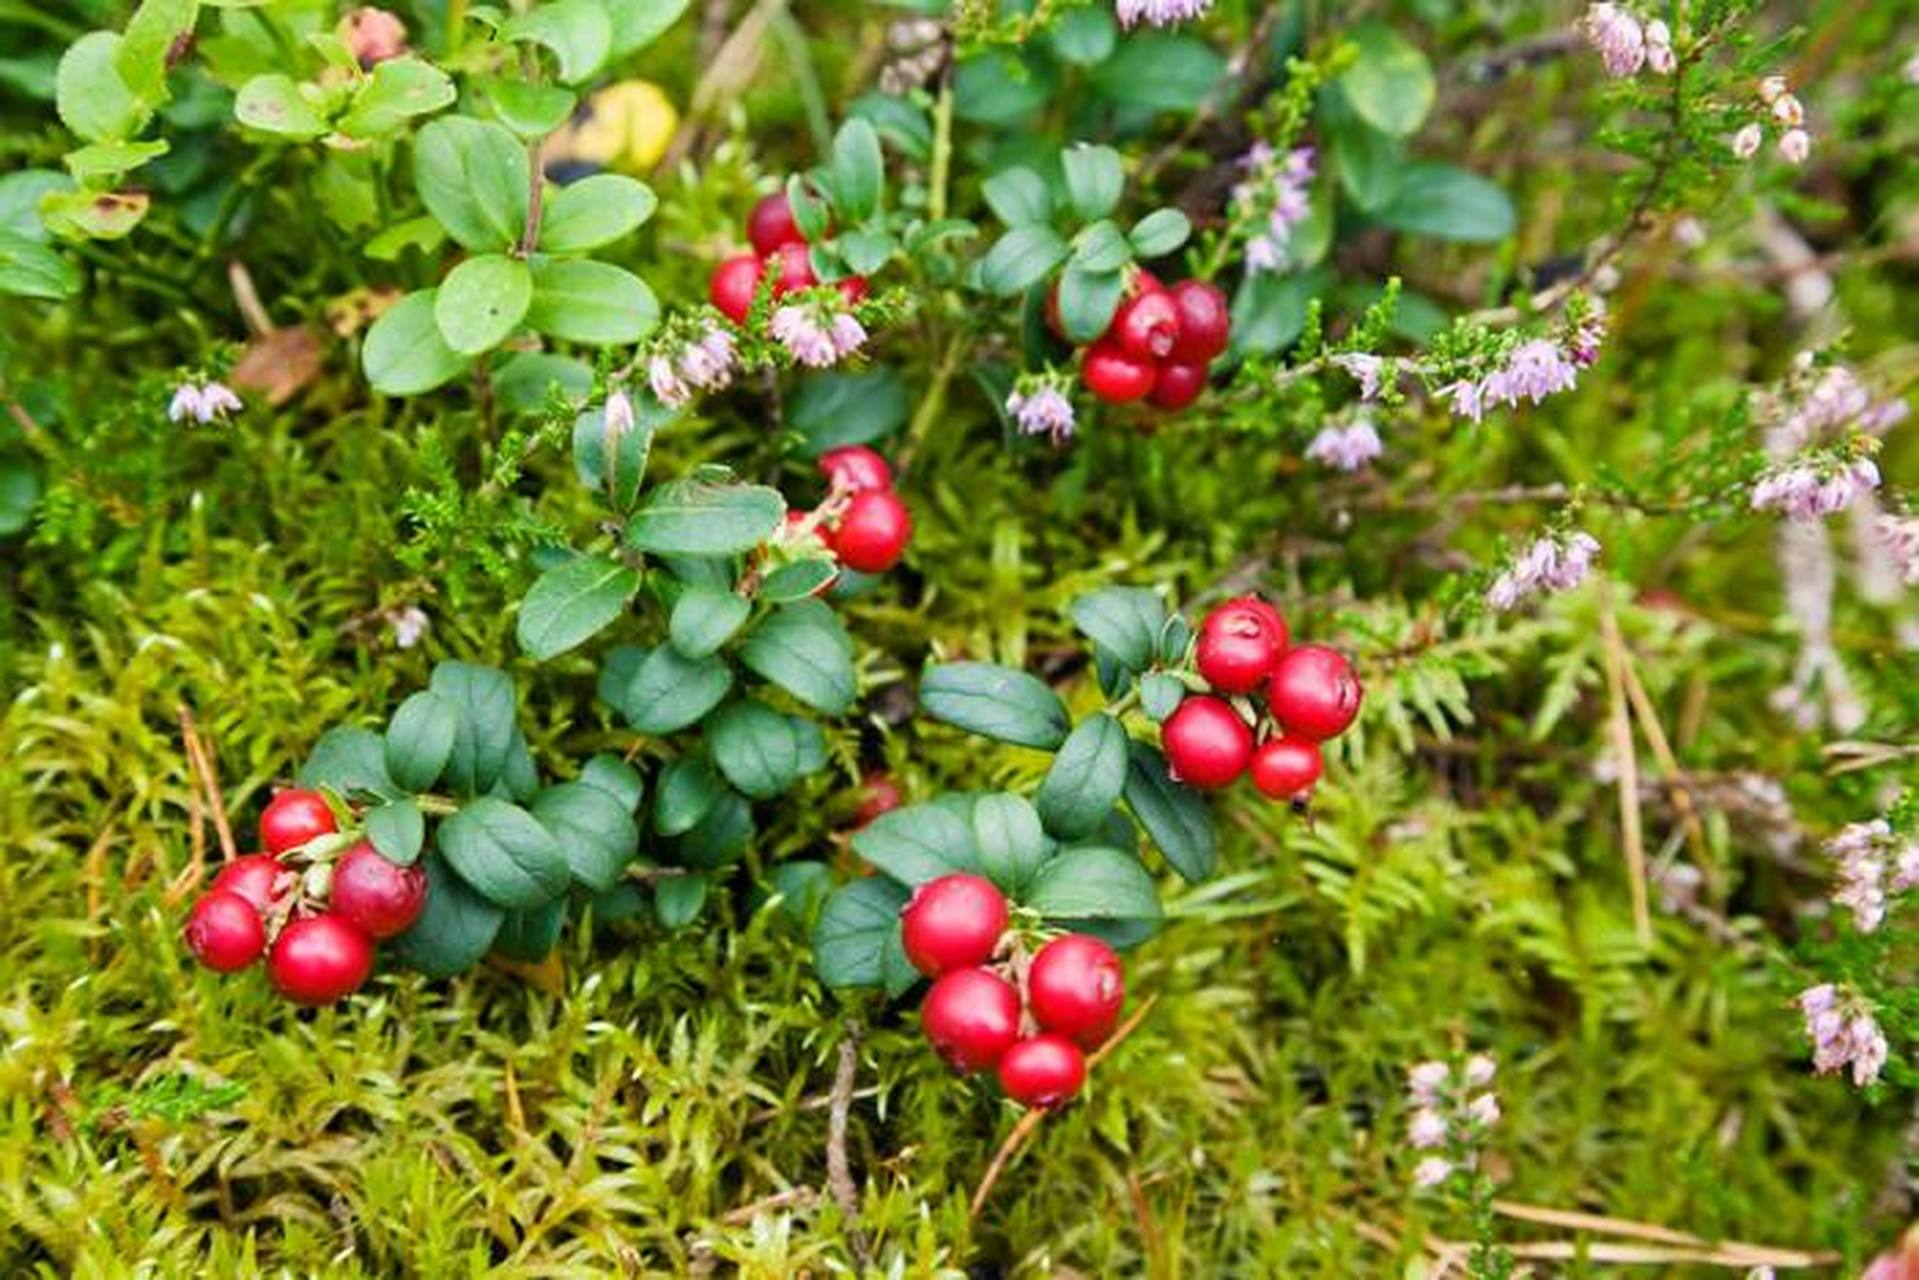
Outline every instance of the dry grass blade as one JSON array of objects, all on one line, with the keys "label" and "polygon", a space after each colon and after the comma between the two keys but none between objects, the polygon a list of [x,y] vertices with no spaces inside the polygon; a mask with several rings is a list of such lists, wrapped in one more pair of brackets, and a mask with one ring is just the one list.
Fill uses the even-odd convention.
[{"label": "dry grass blade", "polygon": [[1739,1259],[1732,1261],[1713,1261],[1713,1265],[1769,1266],[1795,1268],[1828,1265],[1838,1260],[1837,1255],[1822,1251],[1807,1251],[1735,1241],[1712,1241],[1687,1232],[1628,1219],[1495,1199],[1491,1204],[1496,1214],[1531,1223],[1595,1232],[1683,1248],[1697,1254],[1710,1254],[1712,1259]]},{"label": "dry grass blade", "polygon": [[851,1105],[857,1079],[859,1046],[864,1032],[857,1022],[849,1020],[840,1044],[829,1112],[827,1151],[828,1183],[835,1200],[848,1223],[848,1238],[855,1255],[864,1266],[871,1263],[871,1253],[863,1232],[858,1225],[860,1214],[859,1192],[851,1173],[846,1147]]},{"label": "dry grass blade", "polygon": [[1627,658],[1610,596],[1601,613],[1609,696],[1611,740],[1617,764],[1620,821],[1628,874],[1635,931],[1641,945],[1650,945],[1652,938],[1647,881],[1647,865],[1640,808],[1638,761],[1625,689]]}]

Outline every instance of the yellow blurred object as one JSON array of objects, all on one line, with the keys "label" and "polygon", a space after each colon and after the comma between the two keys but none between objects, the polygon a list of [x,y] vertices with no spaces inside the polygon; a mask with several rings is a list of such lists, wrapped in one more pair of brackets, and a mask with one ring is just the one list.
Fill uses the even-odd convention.
[{"label": "yellow blurred object", "polygon": [[588,98],[570,123],[551,136],[545,154],[546,163],[590,164],[614,171],[643,174],[660,161],[678,127],[680,114],[662,89],[651,81],[631,80],[613,84]]}]

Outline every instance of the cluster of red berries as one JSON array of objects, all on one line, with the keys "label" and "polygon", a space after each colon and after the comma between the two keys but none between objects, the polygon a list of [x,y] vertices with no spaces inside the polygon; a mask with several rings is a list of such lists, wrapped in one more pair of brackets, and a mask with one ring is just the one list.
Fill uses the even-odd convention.
[{"label": "cluster of red berries", "polygon": [[[1143,400],[1164,410],[1180,410],[1192,404],[1206,387],[1210,363],[1226,351],[1230,341],[1230,308],[1224,292],[1208,282],[1188,279],[1167,287],[1141,268],[1104,334],[1087,348],[1082,363],[1082,380],[1092,395],[1109,404]],[[1064,336],[1056,287],[1050,299],[1049,312],[1054,330]]]},{"label": "cluster of red berries", "polygon": [[921,1030],[941,1058],[961,1073],[995,1069],[1005,1095],[1031,1108],[1062,1105],[1080,1091],[1086,1078],[1085,1053],[1102,1045],[1115,1028],[1124,1000],[1124,977],[1118,956],[1102,940],[1079,933],[1048,940],[1029,961],[1015,943],[999,965],[992,962],[1003,952],[1009,918],[1007,899],[993,883],[977,875],[951,874],[920,885],[902,911],[902,943],[908,959],[934,982],[921,1004]]},{"label": "cluster of red berries", "polygon": [[812,528],[838,562],[861,573],[884,573],[897,565],[910,541],[913,529],[911,513],[894,490],[892,469],[879,453],[865,446],[845,446],[824,452],[818,463],[831,488],[827,499],[818,511],[788,511],[788,526]]},{"label": "cluster of red berries", "polygon": [[[1187,696],[1162,726],[1162,743],[1174,778],[1202,789],[1224,788],[1249,771],[1254,785],[1263,795],[1292,801],[1308,796],[1324,771],[1320,744],[1347,730],[1359,711],[1363,691],[1347,659],[1329,647],[1308,644],[1291,647],[1288,625],[1275,607],[1250,595],[1230,601],[1209,612],[1200,629],[1195,652],[1196,670],[1216,692]],[[1243,695],[1265,694],[1265,710]]]},{"label": "cluster of red berries", "polygon": [[[821,284],[811,265],[808,243],[794,219],[788,197],[782,193],[761,198],[750,213],[745,229],[754,251],[729,257],[714,268],[709,281],[710,302],[734,323],[744,325],[764,279],[770,275],[772,294],[777,298]],[[869,294],[865,277],[852,276],[838,281],[836,286],[849,305],[856,305]]]},{"label": "cluster of red berries", "polygon": [[186,947],[206,966],[224,974],[247,968],[265,955],[268,980],[285,997],[304,1006],[330,1004],[360,988],[372,973],[375,943],[403,932],[417,920],[425,904],[426,880],[421,868],[391,863],[363,839],[331,857],[340,844],[337,819],[323,795],[311,790],[295,789],[279,792],[266,807],[259,826],[262,852],[228,861],[188,915],[185,930]]}]

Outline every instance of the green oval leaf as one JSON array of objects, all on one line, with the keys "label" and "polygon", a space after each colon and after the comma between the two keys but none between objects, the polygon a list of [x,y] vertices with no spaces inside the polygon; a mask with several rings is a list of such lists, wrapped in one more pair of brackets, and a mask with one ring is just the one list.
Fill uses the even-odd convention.
[{"label": "green oval leaf", "polygon": [[1124,796],[1129,808],[1172,867],[1186,880],[1194,883],[1211,875],[1217,861],[1217,840],[1210,808],[1199,794],[1173,780],[1163,754],[1148,744],[1131,743]]},{"label": "green oval leaf", "polygon": [[368,332],[362,350],[362,367],[375,391],[398,396],[421,394],[443,385],[465,371],[471,362],[447,345],[435,318],[437,291],[430,289],[410,294],[382,314]]},{"label": "green oval leaf", "polygon": [[1156,593],[1144,588],[1109,587],[1076,598],[1069,607],[1069,614],[1077,628],[1100,648],[1131,671],[1140,672],[1151,665],[1160,633],[1166,618],[1166,608]]},{"label": "green oval leaf", "polygon": [[1098,846],[1065,850],[1041,867],[1022,903],[1049,919],[1070,921],[1091,918],[1131,920],[1157,920],[1162,913],[1154,881],[1137,858],[1118,850]]},{"label": "green oval leaf", "polygon": [[421,129],[415,140],[414,171],[416,187],[429,212],[466,248],[479,251],[506,251],[516,245],[524,227],[528,202],[528,155],[512,132],[497,124],[456,116],[435,120]]},{"label": "green oval leaf", "polygon": [[436,834],[436,848],[465,882],[488,901],[500,907],[517,910],[540,906],[565,892],[571,878],[570,866],[555,836],[529,812],[503,800],[484,796],[474,799],[441,823]]},{"label": "green oval leaf", "polygon": [[540,249],[550,253],[577,253],[599,248],[625,237],[647,221],[657,209],[658,201],[650,187],[632,178],[614,174],[592,175],[559,190],[548,202],[540,233]]},{"label": "green oval leaf", "polygon": [[779,608],[754,630],[740,650],[741,661],[750,670],[782,688],[804,704],[827,715],[845,714],[857,694],[857,679],[853,663],[854,645],[838,615],[821,601],[803,600]]},{"label": "green oval leaf", "polygon": [[612,889],[639,851],[639,832],[629,805],[608,791],[585,780],[550,787],[540,792],[531,805],[531,813],[554,837],[574,878],[599,893]]},{"label": "green oval leaf", "polygon": [[563,260],[535,258],[531,264],[534,291],[526,322],[538,332],[563,340],[602,346],[637,343],[655,328],[659,319],[658,303],[649,287],[638,277],[619,267],[588,260]]},{"label": "green oval leaf", "polygon": [[858,854],[896,880],[911,886],[957,872],[980,874],[982,867],[971,830],[959,816],[937,804],[907,806],[880,816],[853,836],[853,847]]},{"label": "green oval leaf", "polygon": [[1078,725],[1062,746],[1035,796],[1038,813],[1048,831],[1069,841],[1094,833],[1121,797],[1127,781],[1129,738],[1121,724],[1110,715],[1098,712]]},{"label": "green oval leaf", "polygon": [[487,954],[497,937],[506,914],[467,885],[438,853],[429,853],[421,862],[427,881],[424,909],[411,928],[387,944],[397,961],[430,977],[445,978],[472,968]]},{"label": "green oval leaf", "polygon": [[499,254],[488,254],[470,258],[456,266],[437,290],[433,315],[450,349],[468,357],[491,349],[505,340],[526,314],[532,295],[532,278],[524,261]]},{"label": "green oval leaf", "polygon": [[1101,145],[1080,144],[1063,151],[1061,158],[1070,204],[1080,219],[1089,222],[1106,218],[1118,204],[1124,188],[1124,174],[1119,154],[1111,148]]},{"label": "green oval leaf", "polygon": [[692,586],[683,591],[674,605],[669,621],[669,642],[687,658],[703,658],[717,651],[735,634],[751,613],[751,603],[737,592],[706,586]]},{"label": "green oval leaf", "polygon": [[1069,247],[1056,231],[1045,225],[1016,226],[1000,238],[989,251],[982,267],[982,282],[988,290],[1002,297],[1013,296],[1038,283],[1051,273],[1068,255]]},{"label": "green oval leaf", "polygon": [[365,818],[366,836],[381,856],[398,865],[410,865],[418,859],[424,843],[425,831],[424,815],[412,799],[401,799],[368,809]]},{"label": "green oval leaf", "polygon": [[606,557],[578,554],[541,575],[520,606],[516,632],[520,647],[536,659],[547,660],[578,646],[617,619],[640,586],[640,571]]},{"label": "green oval leaf", "polygon": [[300,85],[289,76],[277,72],[254,77],[241,87],[234,104],[235,117],[242,125],[275,135],[298,139],[313,139],[325,134],[329,127],[326,121],[302,94]]},{"label": "green oval leaf", "polygon": [[1355,111],[1372,127],[1397,138],[1416,132],[1432,108],[1436,95],[1436,83],[1432,68],[1423,51],[1388,26],[1377,22],[1361,25],[1348,35],[1358,49],[1356,60],[1337,82]]},{"label": "green oval leaf", "polygon": [[839,888],[827,899],[811,937],[815,963],[822,982],[833,988],[881,985],[884,959],[889,944],[898,945],[900,913],[910,897],[907,890],[886,877],[866,877]]},{"label": "green oval leaf", "polygon": [[785,514],[785,501],[778,491],[764,486],[714,482],[695,476],[666,483],[652,490],[627,526],[627,545],[655,554],[715,557],[739,554],[758,546],[774,532]]},{"label": "green oval leaf", "polygon": [[428,689],[414,694],[403,702],[390,721],[384,740],[384,757],[387,771],[397,785],[407,791],[417,793],[429,791],[440,778],[452,756],[460,728],[461,712],[456,704]]},{"label": "green oval leaf", "polygon": [[1070,722],[1063,702],[1051,688],[1030,674],[994,664],[959,661],[928,668],[921,683],[922,709],[937,719],[982,736],[1045,750],[1057,749],[1067,738]]},{"label": "green oval leaf", "polygon": [[705,734],[714,764],[733,787],[752,799],[769,799],[784,792],[799,775],[800,757],[799,744],[788,719],[754,699],[744,699],[719,710],[705,724]]},{"label": "green oval leaf", "polygon": [[659,735],[675,732],[701,720],[723,699],[733,684],[733,670],[720,658],[688,659],[668,645],[662,645],[648,653],[633,674],[623,694],[621,709],[632,728],[642,733]]}]

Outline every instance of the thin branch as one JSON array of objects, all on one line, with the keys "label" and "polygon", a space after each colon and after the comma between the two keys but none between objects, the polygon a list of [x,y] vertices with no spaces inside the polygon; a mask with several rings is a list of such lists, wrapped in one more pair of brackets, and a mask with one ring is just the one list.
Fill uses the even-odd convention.
[{"label": "thin branch", "polygon": [[847,1223],[848,1240],[862,1268],[871,1265],[871,1252],[860,1225],[860,1195],[851,1172],[847,1144],[850,1111],[857,1078],[859,1046],[864,1032],[857,1021],[849,1019],[839,1047],[838,1061],[831,1097],[826,1155],[829,1188]]},{"label": "thin branch", "polygon": [[1641,821],[1637,754],[1624,686],[1626,656],[1609,593],[1601,613],[1602,634],[1605,648],[1612,745],[1618,774],[1619,811],[1636,937],[1641,944],[1649,947],[1652,937],[1647,881],[1647,865]]}]

